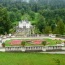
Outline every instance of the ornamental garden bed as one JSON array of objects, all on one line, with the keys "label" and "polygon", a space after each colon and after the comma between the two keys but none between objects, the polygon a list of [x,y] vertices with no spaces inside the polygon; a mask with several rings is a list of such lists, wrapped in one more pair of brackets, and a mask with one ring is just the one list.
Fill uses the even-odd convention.
[{"label": "ornamental garden bed", "polygon": [[56,40],[49,39],[39,40],[41,39],[32,40],[23,40],[19,39],[21,40],[17,39],[16,40],[12,39],[14,40],[9,40],[5,41],[5,46],[21,46],[21,43],[24,41],[26,42],[25,45],[26,46],[39,45],[43,45],[42,42],[42,41],[46,41],[46,45],[54,45],[62,43],[62,40],[58,40],[54,39]]}]

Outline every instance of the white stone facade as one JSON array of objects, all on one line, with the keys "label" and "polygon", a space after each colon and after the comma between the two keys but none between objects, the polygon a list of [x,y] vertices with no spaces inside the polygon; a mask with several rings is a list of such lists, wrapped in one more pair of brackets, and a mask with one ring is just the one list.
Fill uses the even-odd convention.
[{"label": "white stone facade", "polygon": [[31,28],[31,26],[32,26],[30,22],[23,20],[24,21],[20,21],[19,24],[19,28],[24,28],[24,26],[27,28]]},{"label": "white stone facade", "polygon": [[21,36],[19,35],[24,36],[31,35],[33,27],[31,24],[31,22],[24,20],[22,20],[22,22],[21,20],[16,28],[16,31],[17,35],[18,35]]}]

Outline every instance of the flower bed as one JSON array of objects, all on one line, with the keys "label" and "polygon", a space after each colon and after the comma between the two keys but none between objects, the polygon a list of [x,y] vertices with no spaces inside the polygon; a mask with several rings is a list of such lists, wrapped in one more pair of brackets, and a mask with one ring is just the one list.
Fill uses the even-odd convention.
[{"label": "flower bed", "polygon": [[12,45],[21,45],[21,42],[23,41],[19,40],[13,40],[9,43]]}]

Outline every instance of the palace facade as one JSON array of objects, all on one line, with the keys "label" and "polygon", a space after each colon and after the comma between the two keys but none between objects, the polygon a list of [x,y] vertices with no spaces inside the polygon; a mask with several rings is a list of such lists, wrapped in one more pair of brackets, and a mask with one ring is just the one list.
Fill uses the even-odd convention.
[{"label": "palace facade", "polygon": [[33,28],[33,26],[32,26],[30,21],[25,20],[19,21],[18,27],[17,25],[16,27],[16,35],[21,36],[28,36],[34,33]]}]

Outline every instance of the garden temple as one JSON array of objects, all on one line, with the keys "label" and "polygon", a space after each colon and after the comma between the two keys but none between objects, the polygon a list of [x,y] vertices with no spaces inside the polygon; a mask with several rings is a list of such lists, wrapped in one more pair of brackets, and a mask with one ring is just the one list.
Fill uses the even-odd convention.
[{"label": "garden temple", "polygon": [[21,22],[20,20],[18,26],[16,26],[16,35],[21,36],[28,36],[34,33],[33,28],[34,27],[30,24],[32,23],[26,20],[22,20]]}]

